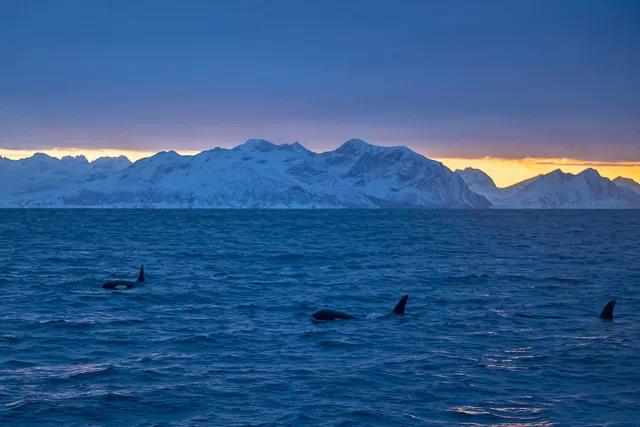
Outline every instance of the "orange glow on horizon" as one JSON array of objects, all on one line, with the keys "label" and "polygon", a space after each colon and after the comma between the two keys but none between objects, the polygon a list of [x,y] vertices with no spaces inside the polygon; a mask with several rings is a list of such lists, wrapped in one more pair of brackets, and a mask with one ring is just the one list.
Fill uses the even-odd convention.
[{"label": "orange glow on horizon", "polygon": [[439,161],[452,170],[461,169],[468,167],[482,170],[490,176],[498,187],[506,187],[523,181],[541,174],[546,174],[555,170],[559,169],[566,173],[578,174],[588,168],[596,169],[602,176],[612,180],[620,176],[640,182],[640,162],[610,162],[586,161],[573,159],[551,158],[535,158],[509,159],[484,157],[486,158],[438,158],[433,160]]},{"label": "orange glow on horizon", "polygon": [[[541,174],[545,174],[560,168],[563,172],[577,174],[588,168],[596,169],[601,175],[610,179],[614,179],[620,176],[632,179],[640,183],[640,162],[609,162],[587,161],[572,159],[550,158],[534,158],[512,159],[486,157],[484,158],[432,158],[453,170],[469,167],[479,169],[490,175],[498,187],[506,187]],[[84,155],[90,162],[100,157],[115,157],[123,155],[133,162],[156,154],[156,152],[148,151],[108,149],[91,149],[57,148],[38,150],[12,150],[0,148],[0,156],[11,159],[16,160],[32,156],[37,151],[57,158]],[[195,155],[200,151],[184,150],[176,152],[182,155]]]}]

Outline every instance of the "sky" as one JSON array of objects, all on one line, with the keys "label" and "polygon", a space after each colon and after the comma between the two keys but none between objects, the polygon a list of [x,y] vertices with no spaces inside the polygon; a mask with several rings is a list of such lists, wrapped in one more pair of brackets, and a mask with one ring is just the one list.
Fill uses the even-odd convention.
[{"label": "sky", "polygon": [[587,167],[640,179],[640,0],[574,0],[320,1],[259,0],[173,1],[0,0],[0,155],[13,158],[37,152],[86,154],[88,158],[123,153],[133,159],[165,149],[189,154],[217,146],[232,147],[254,137],[278,143],[300,142],[313,151],[327,151],[354,137],[379,145],[403,145],[454,168],[479,165],[504,186],[544,171]]}]

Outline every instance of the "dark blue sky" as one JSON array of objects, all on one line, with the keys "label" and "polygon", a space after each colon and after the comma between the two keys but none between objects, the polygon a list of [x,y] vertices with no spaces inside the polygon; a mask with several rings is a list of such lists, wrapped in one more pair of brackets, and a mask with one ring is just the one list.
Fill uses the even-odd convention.
[{"label": "dark blue sky", "polygon": [[593,160],[640,161],[640,1],[633,0],[375,1],[196,1],[72,1],[0,0],[0,148],[33,149],[52,147],[111,148],[149,150],[172,149],[199,150],[218,145],[231,146],[257,136],[280,143],[298,140],[312,149],[331,148],[354,136],[376,143],[408,145],[434,157],[570,157]]}]

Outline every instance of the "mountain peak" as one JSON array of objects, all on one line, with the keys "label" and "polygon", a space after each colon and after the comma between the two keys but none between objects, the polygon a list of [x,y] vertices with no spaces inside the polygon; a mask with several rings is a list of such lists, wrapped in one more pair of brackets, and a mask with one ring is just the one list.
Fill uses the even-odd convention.
[{"label": "mountain peak", "polygon": [[237,146],[233,150],[253,150],[257,151],[262,152],[272,151],[276,146],[276,145],[267,140],[261,139],[249,139],[243,144]]},{"label": "mountain peak", "polygon": [[291,152],[300,153],[307,153],[305,154],[311,153],[308,149],[298,142],[296,141],[295,143],[289,144],[278,145],[276,146],[279,150],[283,150]]},{"label": "mountain peak", "polygon": [[23,159],[22,164],[30,168],[37,168],[42,170],[56,167],[57,164],[59,164],[60,160],[44,153],[38,153],[40,152],[34,154],[30,157]]},{"label": "mountain peak", "polygon": [[74,163],[83,164],[87,164],[89,163],[85,156],[83,155],[79,155],[77,156],[66,156],[62,157],[61,161],[65,163],[70,163],[68,164]]},{"label": "mountain peak", "polygon": [[122,155],[117,157],[101,157],[95,160],[90,163],[92,167],[97,169],[104,170],[120,170],[126,168],[132,164],[130,160],[126,156]]},{"label": "mountain peak", "polygon": [[628,189],[633,191],[636,193],[640,194],[640,184],[632,179],[628,178],[620,177],[618,177],[612,181],[619,187]]},{"label": "mountain peak", "polygon": [[35,152],[31,157],[31,159],[37,160],[38,159],[44,160],[45,159],[53,159],[53,157],[41,152]]},{"label": "mountain peak", "polygon": [[634,180],[630,178],[627,178],[620,176],[613,180],[613,182],[623,182],[630,183],[638,185],[640,185],[640,183],[639,183]]},{"label": "mountain peak", "polygon": [[156,162],[164,163],[174,161],[182,157],[182,156],[173,150],[167,151],[162,151],[155,154],[147,158],[143,158],[139,160],[135,163],[142,162],[146,163],[151,162],[158,163]]},{"label": "mountain peak", "polygon": [[461,170],[459,169],[454,172],[462,173],[475,174],[473,175],[485,176],[489,177],[485,172],[479,169],[474,168],[470,167],[468,167],[463,170]]},{"label": "mountain peak", "polygon": [[[539,178],[541,181],[548,182],[559,183],[563,182],[567,179],[569,179],[575,175],[565,173],[560,169],[556,169],[546,174],[542,174]],[[539,179],[530,180],[531,184]]]},{"label": "mountain peak", "polygon": [[602,178],[598,171],[592,168],[588,168],[577,175],[581,176],[587,179],[597,179]]},{"label": "mountain peak", "polygon": [[110,157],[112,156],[106,156],[100,157],[96,159],[89,163],[92,163],[106,161],[113,161],[111,160],[125,161],[123,160],[129,161],[129,160],[126,156],[122,155],[118,156]]},{"label": "mountain peak", "polygon": [[473,189],[474,186],[482,186],[492,188],[497,188],[492,178],[487,174],[483,171],[475,168],[468,167],[463,170],[456,170],[455,173],[462,177],[465,182]]},{"label": "mountain peak", "polygon": [[363,140],[355,138],[354,138],[345,142],[342,146],[355,147],[371,147],[372,145]]},{"label": "mountain peak", "polygon": [[354,153],[369,149],[374,146],[360,139],[350,139],[337,148],[335,152],[342,153]]}]

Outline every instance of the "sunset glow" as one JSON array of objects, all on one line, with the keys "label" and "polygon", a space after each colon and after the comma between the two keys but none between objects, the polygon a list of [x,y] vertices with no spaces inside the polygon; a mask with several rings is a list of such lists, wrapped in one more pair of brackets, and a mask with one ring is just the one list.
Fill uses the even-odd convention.
[{"label": "sunset glow", "polygon": [[[603,176],[612,180],[620,176],[640,182],[640,162],[608,162],[586,161],[573,159],[535,158],[511,159],[487,157],[483,158],[433,158],[452,170],[463,169],[469,167],[482,170],[492,178],[498,187],[506,187],[520,182],[532,177],[559,169],[566,173],[577,174],[588,168],[596,169]],[[57,158],[84,155],[90,162],[100,157],[117,157],[123,155],[133,162],[156,154],[156,152],[146,151],[107,149],[52,148],[34,151],[30,150],[9,150],[0,148],[0,156],[14,160],[30,157],[37,152],[43,153]],[[175,150],[182,155],[196,155],[200,151],[188,150]]]},{"label": "sunset glow", "polygon": [[577,174],[588,168],[596,169],[602,176],[613,180],[620,176],[640,182],[640,162],[604,162],[584,161],[572,159],[552,159],[534,158],[514,159],[492,158],[487,157],[474,159],[458,158],[443,158],[433,159],[441,162],[451,170],[462,169],[470,167],[482,170],[492,178],[498,187],[506,187],[541,174],[546,174],[560,168],[565,173]]}]

